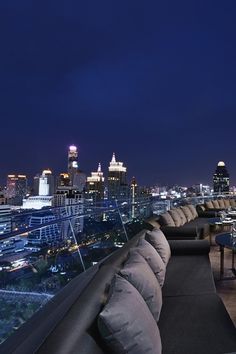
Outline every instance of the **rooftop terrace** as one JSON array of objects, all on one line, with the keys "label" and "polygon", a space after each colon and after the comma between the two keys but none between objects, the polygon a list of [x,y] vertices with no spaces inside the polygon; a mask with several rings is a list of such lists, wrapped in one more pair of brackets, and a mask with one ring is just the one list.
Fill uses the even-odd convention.
[{"label": "rooftop terrace", "polygon": [[[65,314],[54,316],[62,305],[69,310],[76,301],[76,297],[82,293],[104,261],[126,247],[127,242],[143,229],[152,229],[151,225],[147,223],[150,217],[161,214],[170,209],[188,204],[197,205],[202,204],[211,199],[223,199],[222,196],[210,196],[185,199],[165,201],[150,197],[141,199],[135,202],[127,201],[107,201],[105,205],[101,204],[94,205],[86,203],[78,209],[76,205],[60,208],[46,208],[40,211],[32,212],[15,212],[11,214],[10,219],[12,231],[1,235],[0,254],[1,314],[1,341],[0,352],[8,353],[18,353],[16,346],[12,345],[12,337],[18,343],[17,347],[21,348],[20,342],[24,342],[27,333],[33,322],[39,318],[39,336],[46,338],[50,331],[61,322]],[[215,236],[217,232],[211,230],[211,234],[204,237],[211,243],[210,254],[211,265],[217,292],[223,301],[234,324],[236,324],[236,307],[234,302],[236,282],[231,270],[232,251],[225,249],[224,279],[220,279],[220,255],[219,248],[215,243]],[[52,322],[44,321],[41,314],[46,310],[53,313]],[[27,343],[28,354],[34,351]],[[223,197],[226,199],[234,197],[231,195]],[[221,232],[226,232],[222,228]]]}]

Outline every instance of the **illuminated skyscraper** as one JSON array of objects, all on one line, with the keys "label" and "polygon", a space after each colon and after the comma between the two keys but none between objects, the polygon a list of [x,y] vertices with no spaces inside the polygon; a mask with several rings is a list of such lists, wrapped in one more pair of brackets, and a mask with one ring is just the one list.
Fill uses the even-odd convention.
[{"label": "illuminated skyscraper", "polygon": [[70,178],[68,173],[61,173],[58,178],[57,183],[57,187],[62,187],[69,186],[70,184]]},{"label": "illuminated skyscraper", "polygon": [[27,192],[27,179],[26,175],[14,174],[7,176],[7,183],[6,196],[8,200],[8,203],[15,205],[21,205],[22,203],[23,198],[26,196]]},{"label": "illuminated skyscraper", "polygon": [[108,174],[108,199],[126,199],[128,196],[129,190],[128,192],[128,187],[126,179],[127,173],[127,168],[123,166],[123,162],[117,162],[116,160],[115,153],[113,153],[112,159],[110,163]]},{"label": "illuminated skyscraper", "polygon": [[223,161],[219,161],[215,172],[213,176],[213,188],[215,193],[225,193],[229,192],[229,174]]},{"label": "illuminated skyscraper", "polygon": [[[25,209],[41,209],[44,207],[48,207],[52,206],[54,190],[54,178],[52,174],[51,170],[47,169],[43,170],[42,174],[34,178],[35,187],[34,190],[39,194],[32,196],[27,197],[29,198],[23,199],[23,204],[22,208]],[[37,185],[38,186],[37,191],[36,189]]]},{"label": "illuminated skyscraper", "polygon": [[70,180],[70,185],[72,186],[74,185],[74,181],[76,174],[78,170],[78,153],[77,148],[75,145],[71,145],[69,148],[68,153],[68,172]]},{"label": "illuminated skyscraper", "polygon": [[47,169],[48,170],[43,170],[42,174],[39,179],[39,191],[38,195],[41,196],[52,196],[54,193],[54,178],[52,174],[51,170]]},{"label": "illuminated skyscraper", "polygon": [[104,199],[104,182],[105,178],[103,177],[103,173],[101,169],[101,164],[99,163],[98,167],[97,172],[93,172],[92,171],[91,176],[87,177],[86,188],[86,194],[88,199],[93,199],[94,202],[96,202],[100,201]]}]

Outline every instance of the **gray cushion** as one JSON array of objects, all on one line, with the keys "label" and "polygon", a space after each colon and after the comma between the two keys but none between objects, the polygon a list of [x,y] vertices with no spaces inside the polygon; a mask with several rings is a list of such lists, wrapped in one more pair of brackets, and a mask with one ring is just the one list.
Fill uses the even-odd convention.
[{"label": "gray cushion", "polygon": [[181,226],[185,224],[187,221],[187,219],[185,215],[181,209],[182,208],[177,208],[175,209],[178,214],[180,215],[182,223]]},{"label": "gray cushion", "polygon": [[156,277],[161,287],[162,287],[164,282],[166,270],[166,267],[162,259],[155,249],[149,242],[144,239],[140,239],[139,243],[138,243],[137,247],[136,247],[131,250],[137,251],[146,261],[152,270]]},{"label": "gray cushion", "polygon": [[230,198],[232,199],[229,199],[230,205],[232,207],[236,207],[236,203],[234,199]]},{"label": "gray cushion", "polygon": [[181,206],[181,208],[183,212],[186,217],[187,221],[188,222],[192,220],[193,220],[193,216],[192,213],[188,207],[189,206]]},{"label": "gray cushion", "polygon": [[225,208],[230,208],[231,204],[230,206],[230,203],[229,199],[226,199],[224,200]]},{"label": "gray cushion", "polygon": [[142,296],[149,308],[156,322],[159,320],[160,313],[162,305],[162,293],[161,288],[157,279],[152,270],[148,264],[142,256],[136,251],[131,250],[127,261],[124,266],[120,271],[120,274],[134,286],[139,292]]},{"label": "gray cushion", "polygon": [[216,209],[220,209],[220,207],[218,201],[219,200],[213,200],[212,203],[214,208]]},{"label": "gray cushion", "polygon": [[101,335],[112,353],[117,354],[142,354],[147,353],[154,354],[161,354],[162,349],[160,335],[158,327],[153,317],[141,295],[139,293],[128,281],[116,274],[111,284],[110,295],[108,301],[98,318],[98,327]]},{"label": "gray cushion", "polygon": [[160,215],[159,222],[161,226],[175,226],[174,220],[173,219],[169,213],[167,212],[165,213]]},{"label": "gray cushion", "polygon": [[219,199],[221,200],[218,200],[219,207],[222,209],[226,208],[225,207],[225,204],[223,199]]},{"label": "gray cushion", "polygon": [[211,201],[207,201],[205,204],[206,208],[209,209],[214,209],[214,207],[212,201],[210,200]]},{"label": "gray cushion", "polygon": [[173,209],[169,211],[169,213],[174,221],[175,225],[176,226],[178,227],[182,225],[182,220],[179,214],[176,210],[177,209]]},{"label": "gray cushion", "polygon": [[147,231],[145,238],[147,241],[151,243],[151,244],[156,250],[159,254],[163,261],[165,265],[167,265],[171,255],[171,252],[169,244],[165,236],[161,230],[159,229],[154,229],[151,231]]},{"label": "gray cushion", "polygon": [[190,204],[189,206],[188,204],[188,207],[191,212],[193,216],[193,220],[194,219],[198,217],[198,212],[197,214],[196,207],[195,206]]}]

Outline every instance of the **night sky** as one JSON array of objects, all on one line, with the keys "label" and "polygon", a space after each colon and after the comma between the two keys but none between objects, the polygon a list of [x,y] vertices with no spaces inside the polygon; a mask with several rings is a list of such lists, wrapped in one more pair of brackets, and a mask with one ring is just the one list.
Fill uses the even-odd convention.
[{"label": "night sky", "polygon": [[93,0],[89,1],[67,0],[48,1],[3,0],[0,4],[0,91],[1,95],[0,114],[1,123],[0,182],[5,183],[7,173],[25,173],[32,176],[48,166],[56,173],[66,170],[67,147],[73,143],[79,147],[79,167],[88,174],[97,168],[98,161],[102,163],[102,169],[106,172],[114,150],[119,161],[123,161],[128,168],[129,178],[135,175],[139,184],[177,184],[210,183],[218,160],[224,160],[231,176],[231,184],[236,184],[236,0],[174,1],[103,1]]}]

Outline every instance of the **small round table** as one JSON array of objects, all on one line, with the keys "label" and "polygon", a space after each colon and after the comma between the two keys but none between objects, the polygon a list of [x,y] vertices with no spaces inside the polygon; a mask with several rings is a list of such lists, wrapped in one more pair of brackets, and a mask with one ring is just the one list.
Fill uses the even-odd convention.
[{"label": "small round table", "polygon": [[236,271],[234,263],[234,256],[236,249],[236,237],[233,239],[230,233],[225,233],[216,236],[215,239],[216,244],[220,246],[220,278],[222,279],[224,276],[224,249],[227,248],[231,250],[232,250],[232,267],[231,269],[235,277],[236,275]]}]

